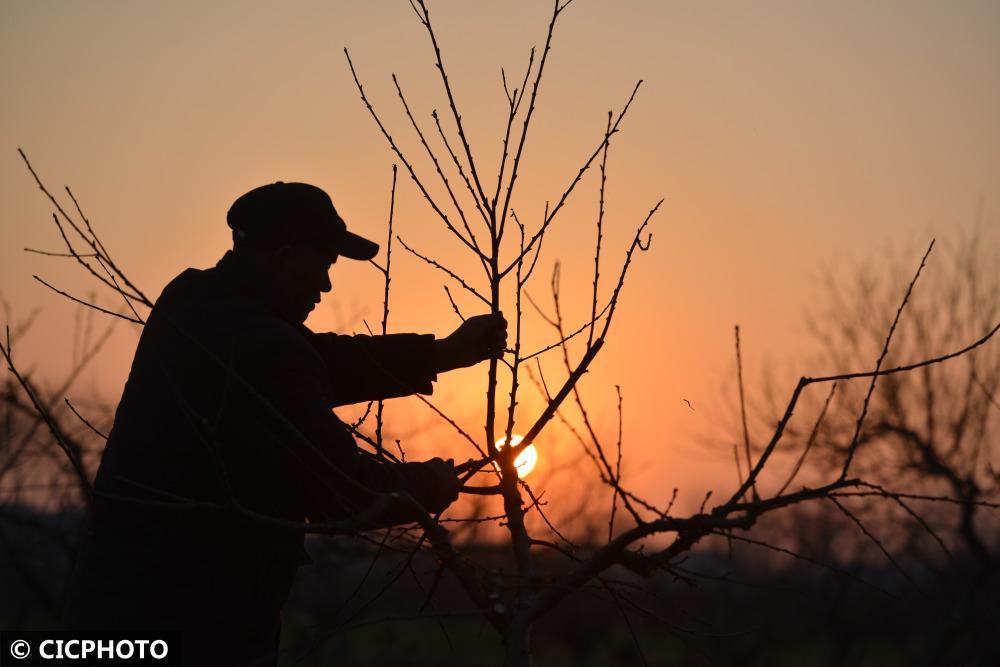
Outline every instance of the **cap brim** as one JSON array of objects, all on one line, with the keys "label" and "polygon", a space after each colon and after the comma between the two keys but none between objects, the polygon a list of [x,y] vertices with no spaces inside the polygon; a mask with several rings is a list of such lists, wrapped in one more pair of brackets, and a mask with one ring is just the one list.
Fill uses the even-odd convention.
[{"label": "cap brim", "polygon": [[379,249],[379,245],[365,238],[351,232],[345,231],[338,244],[337,252],[341,256],[351,259],[364,261],[373,259],[378,253]]}]

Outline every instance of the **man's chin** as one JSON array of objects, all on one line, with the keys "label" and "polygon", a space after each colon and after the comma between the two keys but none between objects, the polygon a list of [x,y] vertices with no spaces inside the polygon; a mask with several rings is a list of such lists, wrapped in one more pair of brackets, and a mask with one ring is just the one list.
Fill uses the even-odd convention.
[{"label": "man's chin", "polygon": [[309,305],[292,306],[290,305],[284,312],[284,317],[295,323],[303,324],[307,320],[311,313],[315,308],[315,304],[307,304]]}]

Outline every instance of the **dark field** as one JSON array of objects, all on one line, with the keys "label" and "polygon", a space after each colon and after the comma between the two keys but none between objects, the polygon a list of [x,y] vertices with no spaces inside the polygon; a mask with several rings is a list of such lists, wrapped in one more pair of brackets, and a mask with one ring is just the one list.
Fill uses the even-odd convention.
[{"label": "dark field", "polygon": [[[697,548],[672,570],[645,579],[615,568],[601,581],[572,596],[536,625],[533,637],[536,664],[548,666],[663,665],[846,665],[887,667],[913,665],[995,665],[1000,657],[995,637],[1000,617],[1000,575],[954,552],[952,559],[922,567],[899,554],[910,581],[891,566],[826,563],[839,571],[777,554],[763,556],[751,545],[736,543],[730,556],[726,543],[720,541]],[[281,665],[327,665],[462,666],[502,664],[503,654],[498,635],[481,617],[463,612],[473,608],[448,574],[441,578],[427,603],[437,566],[424,552],[399,574],[406,555],[385,550],[370,566],[378,548],[354,538],[322,538],[308,542],[314,563],[301,569],[285,613]],[[43,516],[19,508],[7,508],[0,524],[0,628],[47,629],[59,627],[57,609],[78,519],[77,515]],[[481,564],[502,563],[505,555],[500,549],[482,548],[472,553]],[[540,572],[550,563],[540,557]]]}]

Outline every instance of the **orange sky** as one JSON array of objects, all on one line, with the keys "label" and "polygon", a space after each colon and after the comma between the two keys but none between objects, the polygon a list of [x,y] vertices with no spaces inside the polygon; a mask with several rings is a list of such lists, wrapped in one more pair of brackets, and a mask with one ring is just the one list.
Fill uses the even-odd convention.
[{"label": "orange sky", "polygon": [[[646,81],[610,155],[604,276],[614,275],[634,226],[660,196],[667,199],[654,223],[653,249],[637,259],[610,342],[583,384],[597,422],[610,439],[616,427],[614,384],[624,388],[626,477],[656,500],[680,485],[687,505],[698,503],[707,488],[728,489],[735,477],[730,459],[699,444],[732,404],[732,324],[742,324],[748,377],[773,364],[786,382],[804,370],[811,342],[801,312],[820,292],[820,270],[872,254],[894,240],[923,243],[971,220],[981,198],[987,219],[996,222],[1000,183],[1000,5],[994,2],[834,2],[693,3],[577,0],[559,22],[514,204],[523,220],[534,227],[546,200],[555,198],[600,138],[608,108],[619,109],[638,78]],[[24,254],[21,248],[59,249],[49,210],[14,151],[22,146],[51,187],[72,185],[112,253],[135,282],[154,295],[183,267],[212,265],[229,244],[224,214],[234,197],[263,182],[301,180],[326,187],[352,229],[383,241],[392,157],[357,96],[341,50],[347,45],[371,98],[416,160],[419,148],[398,106],[389,75],[397,73],[427,131],[431,109],[445,105],[426,38],[406,1],[278,2],[64,3],[9,0],[0,5],[0,156],[0,290],[19,314],[44,307],[32,336],[15,351],[22,364],[52,378],[70,363],[72,309],[30,279],[32,272],[81,295],[90,288],[79,273],[59,261]],[[543,39],[550,3],[522,0],[502,3],[431,2],[431,11],[478,162],[495,166],[505,114],[499,67],[522,72],[529,48]],[[587,314],[597,183],[591,174],[557,222],[542,258],[532,295],[548,304],[546,284],[554,259],[561,259],[568,319],[580,322]],[[440,275],[401,252],[396,255],[391,329],[447,333],[458,323],[442,291]],[[371,267],[337,264],[332,294],[309,322],[314,328],[364,330],[359,318],[379,319],[380,277]],[[400,178],[396,227],[404,239],[458,267],[467,266],[409,180]],[[475,368],[441,380],[435,398],[478,434],[485,371]],[[73,391],[117,400],[137,335],[123,325],[98,370]],[[465,458],[419,404],[395,403],[396,416],[424,428],[423,446]],[[540,472],[563,465],[573,451],[568,443],[543,450]],[[547,343],[549,333],[532,322],[527,347]],[[521,406],[527,422],[541,405],[532,394]],[[546,375],[558,385],[557,364]],[[467,313],[478,307],[462,297]]]}]

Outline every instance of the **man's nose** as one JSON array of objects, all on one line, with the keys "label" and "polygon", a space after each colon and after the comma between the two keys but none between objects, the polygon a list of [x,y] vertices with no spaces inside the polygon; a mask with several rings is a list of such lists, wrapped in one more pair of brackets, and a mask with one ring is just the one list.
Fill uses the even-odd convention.
[{"label": "man's nose", "polygon": [[327,293],[331,291],[332,287],[331,281],[328,273],[324,273],[322,277],[322,281],[320,285],[320,291],[323,293]]}]

